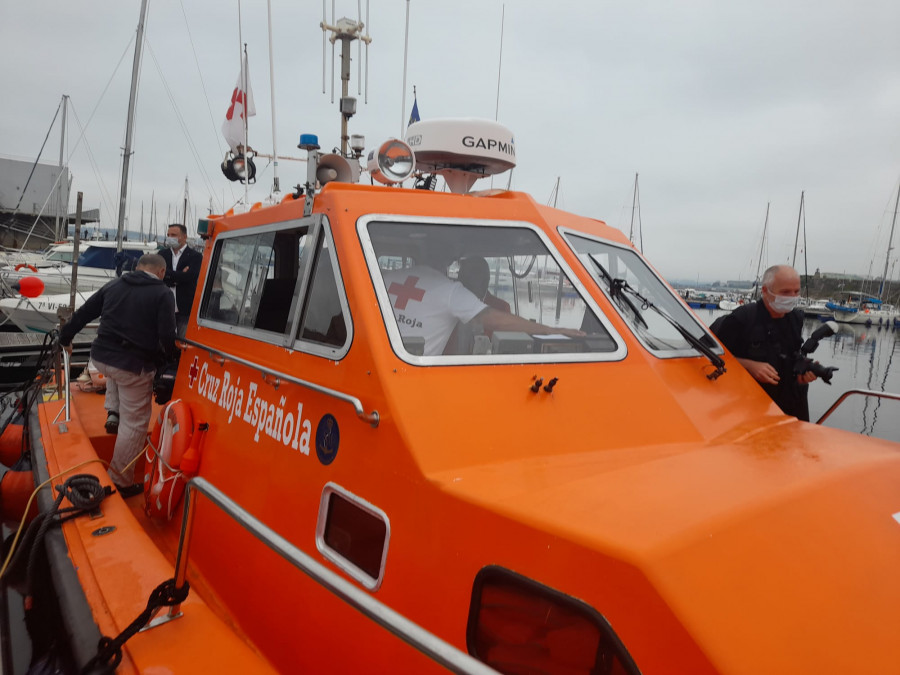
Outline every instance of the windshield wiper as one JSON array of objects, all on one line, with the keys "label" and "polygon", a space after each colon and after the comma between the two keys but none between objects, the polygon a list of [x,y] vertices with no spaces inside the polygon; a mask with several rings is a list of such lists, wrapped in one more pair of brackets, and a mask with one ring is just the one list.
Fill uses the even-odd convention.
[{"label": "windshield wiper", "polygon": [[588,256],[603,277],[607,284],[612,298],[622,302],[631,310],[639,324],[648,330],[649,326],[639,310],[627,296],[623,292],[628,283],[623,279],[614,279],[609,273],[593,256]]},{"label": "windshield wiper", "polygon": [[629,294],[640,300],[643,309],[652,309],[674,327],[679,334],[687,341],[689,345],[706,357],[715,368],[715,371],[706,375],[708,379],[715,380],[726,372],[724,360],[716,354],[700,339],[695,336],[670,315],[631,287],[625,279],[614,279],[593,256],[588,256],[605,280],[609,287],[611,296],[623,300],[631,309],[644,327],[649,327],[637,308],[625,294]]}]

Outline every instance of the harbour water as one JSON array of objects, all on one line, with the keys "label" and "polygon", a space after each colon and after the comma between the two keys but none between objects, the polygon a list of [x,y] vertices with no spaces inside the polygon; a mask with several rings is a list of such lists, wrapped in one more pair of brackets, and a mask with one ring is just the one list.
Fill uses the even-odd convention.
[{"label": "harbour water", "polygon": [[[830,337],[822,339],[817,350],[809,356],[824,365],[837,367],[830,386],[819,380],[812,383],[809,391],[810,413],[812,422],[818,420],[844,392],[850,389],[864,389],[900,394],[900,330],[894,328],[848,324],[839,324],[839,332]],[[853,395],[843,402],[825,421],[824,425],[893,441],[900,441],[900,401]],[[718,310],[696,309],[695,314],[708,325],[725,312]],[[806,339],[822,322],[817,319],[808,319],[804,323],[803,335]]]}]

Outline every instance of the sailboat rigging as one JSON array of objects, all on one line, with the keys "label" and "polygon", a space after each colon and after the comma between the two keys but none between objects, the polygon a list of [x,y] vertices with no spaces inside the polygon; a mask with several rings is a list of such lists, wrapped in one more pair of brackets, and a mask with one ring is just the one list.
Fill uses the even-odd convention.
[{"label": "sailboat rigging", "polygon": [[765,247],[770,208],[770,201],[767,206],[759,254],[757,264],[752,295],[752,299],[759,299],[761,292],[761,281],[760,274]]},{"label": "sailboat rigging", "polygon": [[898,185],[897,195],[892,220],[888,243],[885,255],[885,264],[878,296],[883,300],[883,295],[888,275],[890,257],[897,216],[898,208],[900,205],[900,185]]},{"label": "sailboat rigging", "polygon": [[805,191],[801,191],[801,196],[795,240],[791,266],[796,269],[797,250],[802,223],[803,235],[803,243],[804,273],[803,277],[804,281],[804,294],[807,305],[809,301],[808,274],[806,242],[805,204]]}]

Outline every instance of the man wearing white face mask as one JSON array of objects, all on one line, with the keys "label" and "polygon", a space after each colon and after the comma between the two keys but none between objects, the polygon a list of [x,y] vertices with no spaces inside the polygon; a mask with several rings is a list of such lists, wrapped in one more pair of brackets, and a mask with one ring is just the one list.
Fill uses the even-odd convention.
[{"label": "man wearing white face mask", "polygon": [[810,371],[798,375],[793,370],[802,342],[803,312],[795,309],[800,295],[800,277],[790,265],[776,265],[766,270],[762,282],[762,298],[757,302],[741,306],[712,324],[711,329],[721,341],[785,413],[809,422],[808,385],[817,377]]},{"label": "man wearing white face mask", "polygon": [[187,246],[187,232],[184,225],[175,223],[168,226],[166,242],[166,247],[160,254],[166,262],[166,272],[164,281],[171,289],[176,301],[176,323],[179,337],[183,337],[194,298],[203,255]]}]

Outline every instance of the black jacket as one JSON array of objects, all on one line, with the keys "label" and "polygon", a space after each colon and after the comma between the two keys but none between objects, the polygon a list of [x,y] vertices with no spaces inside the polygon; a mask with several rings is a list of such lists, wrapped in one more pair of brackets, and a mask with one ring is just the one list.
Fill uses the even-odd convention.
[{"label": "black jacket", "polygon": [[[172,251],[168,248],[163,249],[160,254],[166,262],[167,271],[164,279],[165,285],[176,288],[176,305],[178,313],[186,317],[191,311],[203,257],[201,253],[186,245],[178,261],[178,270],[173,270],[172,263]],[[182,271],[188,267],[188,271]]]},{"label": "black jacket", "polygon": [[738,307],[729,314],[719,318],[709,327],[735,357],[770,363],[779,374],[779,381],[777,385],[759,383],[785,413],[809,422],[808,399],[808,384],[798,384],[794,368],[802,342],[803,311],[798,308],[778,319],[773,318],[765,306],[763,300]]},{"label": "black jacket", "polygon": [[114,279],[95,292],[73,315],[70,321],[60,330],[60,342],[63,346],[70,344],[74,336],[89,322],[100,316],[100,323],[97,336],[92,344],[91,357],[97,361],[135,373],[154,369],[162,360],[171,360],[175,353],[175,303],[171,292],[162,281],[139,269]]}]

